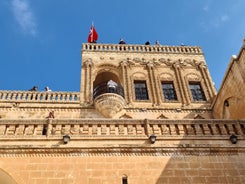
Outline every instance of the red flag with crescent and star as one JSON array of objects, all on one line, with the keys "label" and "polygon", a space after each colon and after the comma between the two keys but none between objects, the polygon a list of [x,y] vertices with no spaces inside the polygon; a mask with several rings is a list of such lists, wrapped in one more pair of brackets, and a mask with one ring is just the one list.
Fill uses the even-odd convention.
[{"label": "red flag with crescent and star", "polygon": [[88,43],[96,43],[96,42],[98,39],[98,35],[93,24],[91,25],[93,26],[91,26],[88,38]]}]

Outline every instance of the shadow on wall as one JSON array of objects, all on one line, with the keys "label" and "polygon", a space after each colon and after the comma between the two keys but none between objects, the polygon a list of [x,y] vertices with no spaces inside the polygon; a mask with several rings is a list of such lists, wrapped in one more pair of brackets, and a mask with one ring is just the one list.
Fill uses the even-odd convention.
[{"label": "shadow on wall", "polygon": [[[163,159],[158,161],[160,167],[160,164],[163,168],[160,174],[156,169],[156,174],[158,174],[158,178],[155,184],[174,183],[182,184],[185,183],[210,183],[208,184],[217,183],[244,183],[245,181],[244,175],[241,174],[244,164],[242,161],[244,156],[239,153],[237,146],[241,146],[241,143],[233,142],[231,139],[231,134],[239,134],[240,130],[236,132],[237,128],[231,124],[225,123],[228,121],[223,120],[219,126],[218,119],[217,122],[212,122],[202,131],[205,131],[204,136],[210,136],[210,140],[213,139],[212,142],[218,142],[213,145],[213,143],[209,145],[208,141],[203,142],[197,139],[191,143],[188,139],[189,134],[194,135],[197,133],[193,131],[192,126],[186,127],[185,128],[186,135],[183,136],[182,139],[175,143],[176,147],[173,146],[173,149],[166,147],[168,154],[162,156]],[[217,141],[217,136],[221,135],[223,141],[219,143],[220,140]],[[201,120],[197,120],[192,124],[195,125]],[[226,129],[221,130],[222,126]],[[157,139],[155,144],[157,147]],[[240,136],[244,134],[241,132]],[[224,147],[229,147],[227,149]],[[196,132],[198,129],[195,129]],[[221,125],[224,123],[225,125]],[[154,163],[157,165],[158,163]]]},{"label": "shadow on wall", "polygon": [[1,169],[0,170],[0,184],[17,184],[11,176],[7,173]]},{"label": "shadow on wall", "polygon": [[233,96],[224,100],[223,105],[223,109],[222,118],[225,119],[244,119],[245,117],[244,108],[245,110],[245,99],[243,98],[241,98]]}]

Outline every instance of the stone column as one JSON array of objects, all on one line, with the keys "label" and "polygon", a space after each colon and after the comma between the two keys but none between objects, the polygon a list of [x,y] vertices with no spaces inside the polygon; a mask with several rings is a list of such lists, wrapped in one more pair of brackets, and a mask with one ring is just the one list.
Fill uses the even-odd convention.
[{"label": "stone column", "polygon": [[153,80],[154,82],[154,86],[156,94],[156,105],[160,105],[161,103],[162,96],[160,95],[162,94],[161,90],[161,86],[159,86],[159,82],[157,77],[155,73],[156,69],[154,66],[152,69]]},{"label": "stone column", "polygon": [[87,76],[88,82],[87,80],[88,85],[86,94],[87,94],[89,100],[88,101],[89,104],[92,104],[93,102],[93,91],[92,76],[93,68],[93,64],[90,62],[88,65],[88,78]]},{"label": "stone column", "polygon": [[123,83],[124,93],[124,97],[127,104],[131,103],[132,100],[131,99],[129,94],[131,94],[130,91],[130,89],[128,77],[128,70],[127,65],[129,64],[125,61],[122,61],[120,64],[122,71]]},{"label": "stone column", "polygon": [[93,63],[90,61],[86,61],[83,66],[84,68],[84,73],[85,71],[84,78],[83,80],[82,78],[82,82],[84,82],[84,93],[83,98],[84,96],[84,101],[87,105],[88,104],[92,103],[93,99],[92,98],[92,91],[93,93],[92,83],[91,78],[92,80],[92,73]]},{"label": "stone column", "polygon": [[148,63],[147,65],[149,77],[151,91],[152,93],[152,102],[154,106],[157,102],[156,97],[157,99],[156,94],[157,94],[155,90],[155,83],[153,71],[154,65],[153,63]]},{"label": "stone column", "polygon": [[87,79],[87,65],[85,62],[82,66],[81,82],[80,86],[81,84],[81,91],[80,89],[81,97],[81,101],[82,105],[84,103],[86,104],[87,102],[86,101],[87,97],[86,99],[86,95],[87,81],[86,83]]},{"label": "stone column", "polygon": [[212,81],[209,75],[207,70],[207,66],[203,63],[202,62],[199,66],[202,76],[203,77],[205,82],[207,86],[209,97],[211,100],[215,95],[215,91],[214,87],[212,83]]},{"label": "stone column", "polygon": [[190,99],[189,101],[187,90],[186,85],[181,73],[180,69],[180,65],[177,63],[176,63],[173,65],[177,80],[178,85],[180,92],[181,97],[181,101],[183,105],[185,104],[189,105],[187,104],[190,104]]}]

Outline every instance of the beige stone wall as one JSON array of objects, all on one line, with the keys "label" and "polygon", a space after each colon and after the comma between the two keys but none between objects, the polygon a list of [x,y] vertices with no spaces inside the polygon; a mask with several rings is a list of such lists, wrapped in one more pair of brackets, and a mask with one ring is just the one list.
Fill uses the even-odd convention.
[{"label": "beige stone wall", "polygon": [[0,91],[0,119],[46,119],[51,111],[54,111],[55,118],[68,118],[72,119],[81,117],[79,93],[77,92],[42,92],[20,91]]},{"label": "beige stone wall", "polygon": [[245,119],[245,115],[244,111],[245,107],[245,67],[245,44],[244,44],[241,49],[238,56],[234,56],[232,57],[228,67],[224,78],[222,83],[218,94],[213,106],[213,113],[215,118],[220,119]]},{"label": "beige stone wall", "polygon": [[[90,106],[93,105],[93,98],[92,94],[95,87],[102,82],[112,79],[124,87],[125,105],[124,110],[128,112],[129,109],[141,109],[158,110],[168,118],[178,118],[176,119],[193,118],[197,113],[185,113],[188,111],[193,111],[202,109],[204,110],[203,117],[208,118],[212,118],[211,108],[210,107],[216,92],[206,64],[205,59],[201,50],[199,47],[185,47],[153,46],[131,45],[124,45],[120,50],[118,45],[102,44],[83,44],[82,59],[83,64],[81,74],[81,103],[86,106]],[[142,80],[146,82],[149,100],[141,101],[135,99],[134,84],[134,80]],[[177,101],[171,102],[164,100],[161,84],[164,81],[172,81],[177,95]],[[207,101],[194,102],[189,87],[189,82],[199,82],[201,85]],[[167,112],[169,110],[177,110],[175,109],[183,110],[184,114],[176,113],[174,116]],[[132,118],[139,118],[139,116],[135,116],[131,114]],[[154,118],[154,114],[147,113],[151,115],[149,116]],[[114,116],[116,117],[120,117],[120,113]]]},{"label": "beige stone wall", "polygon": [[[80,183],[89,184],[114,184],[122,183],[122,177],[127,176],[128,180],[128,184],[134,183],[138,184],[187,183],[243,183],[245,178],[245,166],[244,168],[245,154],[244,121],[214,120],[132,120],[110,120],[102,119],[98,120],[86,119],[69,120],[59,119],[37,120],[30,119],[28,120],[12,120],[4,119],[0,121],[0,167],[6,174],[12,178],[19,184],[76,184]],[[236,134],[238,139],[236,144],[232,144],[229,138],[231,134]],[[71,139],[67,144],[64,144],[62,137],[66,134],[70,135]],[[148,136],[153,134],[157,136],[156,142],[152,145]],[[43,126],[47,124],[47,135],[42,135]]]},{"label": "beige stone wall", "polygon": [[233,183],[240,184],[245,183],[245,169],[244,165],[245,159],[244,155],[202,156],[146,156],[79,156],[35,156],[30,156],[10,157],[0,158],[0,167],[5,171],[19,184],[76,184],[80,183],[87,184],[122,184],[122,177],[126,175],[129,184],[154,184],[191,183],[196,184],[200,183],[227,184]]},{"label": "beige stone wall", "polygon": [[[211,105],[216,94],[202,51],[199,47],[151,46],[137,45],[83,44],[81,84],[81,92],[52,92],[0,91],[0,183],[2,184],[5,179],[12,183],[23,184],[114,184],[122,183],[122,177],[127,177],[128,184],[199,183],[245,183],[245,141],[245,128],[244,121],[238,120],[214,120]],[[94,86],[111,78],[123,86],[125,94],[124,98],[106,95],[94,102],[93,93]],[[230,102],[229,108],[235,108],[232,104],[234,98],[229,98],[225,95],[231,95],[236,92],[233,86],[225,84],[214,104],[214,115],[219,119],[220,111],[220,105],[226,97]],[[135,100],[133,80],[146,80],[150,100],[144,102]],[[178,98],[178,102],[166,102],[161,91],[161,81],[173,81]],[[204,102],[193,102],[188,85],[189,81],[199,81],[208,100]],[[236,91],[243,90],[241,83],[245,73],[238,71],[244,71],[244,54],[239,54],[239,66],[232,69],[227,78],[231,81],[235,79],[240,88]],[[69,135],[71,139],[66,145],[62,139],[64,135]],[[152,145],[149,138],[152,134],[157,136],[156,142]],[[229,137],[234,134],[237,136],[237,142],[232,144]],[[47,118],[48,113],[53,110],[55,118]],[[229,112],[233,116],[235,109]]]},{"label": "beige stone wall", "polygon": [[[134,119],[157,119],[161,118],[168,119],[192,119],[201,118],[209,119],[213,118],[211,111],[211,103],[216,93],[201,49],[199,47],[177,46],[160,46],[128,45],[120,46],[116,44],[84,44],[82,51],[81,92],[41,92],[19,91],[0,91],[0,118],[7,119],[45,119],[48,115],[50,111],[54,111],[56,118],[74,119],[79,118],[104,118],[121,119],[125,118]],[[109,79],[113,79],[124,88],[124,97],[121,101],[117,98],[113,99],[113,96],[105,97],[100,99],[100,104],[96,103],[93,98],[93,91],[96,85]],[[189,87],[189,81],[196,81],[201,83],[207,101],[202,101],[194,102]],[[165,101],[163,94],[161,84],[162,81],[173,81],[178,101]],[[135,80],[142,80],[146,81],[149,100],[135,100],[134,83]]]}]

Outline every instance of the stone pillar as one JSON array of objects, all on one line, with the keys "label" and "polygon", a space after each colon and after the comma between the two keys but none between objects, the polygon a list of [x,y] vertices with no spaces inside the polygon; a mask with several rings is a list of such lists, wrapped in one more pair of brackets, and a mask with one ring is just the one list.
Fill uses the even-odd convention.
[{"label": "stone pillar", "polygon": [[83,76],[84,78],[82,79],[82,83],[84,83],[83,86],[83,90],[84,94],[83,95],[83,99],[85,104],[91,104],[93,100],[92,97],[93,88],[92,87],[92,73],[93,63],[90,61],[86,61],[83,66],[84,70],[84,74]]},{"label": "stone pillar", "polygon": [[212,81],[207,70],[207,66],[203,63],[202,62],[199,66],[201,73],[205,83],[206,83],[207,89],[209,96],[210,100],[211,99],[215,96],[215,91],[214,87],[212,83]]},{"label": "stone pillar", "polygon": [[50,117],[48,120],[47,129],[46,136],[49,137],[52,133],[52,120]]},{"label": "stone pillar", "polygon": [[130,104],[132,101],[132,99],[131,99],[129,94],[131,94],[131,90],[129,89],[131,89],[129,84],[128,73],[128,69],[127,64],[129,64],[125,61],[122,61],[120,64],[122,71],[123,83],[124,93],[124,97],[127,104]]},{"label": "stone pillar", "polygon": [[155,83],[153,71],[154,66],[153,63],[148,63],[147,65],[149,77],[151,91],[152,93],[152,102],[154,106],[157,102],[156,95],[157,94],[155,90]]},{"label": "stone pillar", "polygon": [[154,64],[152,64],[151,71],[152,76],[152,80],[153,84],[152,84],[155,91],[155,98],[156,102],[155,100],[156,105],[160,105],[161,103],[162,96],[160,95],[162,94],[161,91],[161,86],[159,86],[159,82],[157,77],[155,73],[155,69],[156,70],[154,66]]},{"label": "stone pillar", "polygon": [[181,97],[181,101],[183,105],[186,104],[186,105],[190,104],[190,98],[189,100],[188,95],[186,85],[181,73],[180,69],[180,65],[176,63],[173,65],[177,80],[178,85],[180,92]]},{"label": "stone pillar", "polygon": [[93,90],[92,77],[92,73],[93,67],[92,63],[89,63],[88,68],[88,85],[87,94],[89,98],[89,103],[88,101],[89,104],[93,103]]},{"label": "stone pillar", "polygon": [[155,83],[155,89],[156,93],[157,105],[160,105],[161,103],[162,95],[160,94],[162,94],[161,90],[162,88],[160,85],[159,87],[159,83],[156,75],[155,74],[155,68],[153,68],[153,75]]}]

